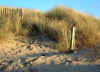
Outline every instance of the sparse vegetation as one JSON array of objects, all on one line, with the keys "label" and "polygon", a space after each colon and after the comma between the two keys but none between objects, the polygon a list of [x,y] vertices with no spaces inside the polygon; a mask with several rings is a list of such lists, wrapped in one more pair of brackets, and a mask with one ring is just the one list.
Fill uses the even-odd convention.
[{"label": "sparse vegetation", "polygon": [[95,46],[99,41],[100,43],[100,29],[99,29],[100,27],[99,22],[100,24],[100,20],[95,18],[92,16],[85,14],[80,13],[72,9],[61,7],[63,6],[58,6],[58,7],[49,11],[45,13],[43,13],[39,11],[27,10],[25,8],[24,13],[23,20],[20,20],[20,18],[15,12],[15,15],[14,16],[6,15],[8,16],[2,15],[0,15],[0,41],[2,41],[2,39],[7,39],[12,36],[19,36],[21,35],[26,36],[33,35],[34,38],[34,35],[45,34],[47,34],[49,38],[55,41],[56,42],[56,46],[58,50],[62,51],[60,52],[64,52],[68,51],[69,46],[69,42],[68,31],[71,29],[72,25],[75,25],[77,29],[76,36],[76,46],[79,48],[86,47],[90,47]]}]

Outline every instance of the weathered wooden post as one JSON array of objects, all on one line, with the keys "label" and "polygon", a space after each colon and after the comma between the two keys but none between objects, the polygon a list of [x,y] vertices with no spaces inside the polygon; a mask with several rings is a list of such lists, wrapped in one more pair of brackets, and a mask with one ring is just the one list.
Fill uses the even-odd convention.
[{"label": "weathered wooden post", "polygon": [[0,10],[0,14],[1,16],[2,9],[1,7]]},{"label": "weathered wooden post", "polygon": [[10,13],[12,18],[12,8],[10,8]]},{"label": "weathered wooden post", "polygon": [[16,10],[17,12],[17,17],[18,15],[17,19],[17,23],[16,21],[17,25],[17,29],[16,27],[17,33],[18,34],[19,33],[22,22],[23,18],[23,9],[21,8],[19,9],[18,7]]},{"label": "weathered wooden post", "polygon": [[77,27],[73,26],[72,25],[71,33],[70,37],[71,35],[70,44],[70,49],[68,50],[74,51],[75,49],[75,36],[76,28]]},{"label": "weathered wooden post", "polygon": [[22,24],[24,11],[22,7],[20,10],[19,8],[19,12],[20,22]]},{"label": "weathered wooden post", "polygon": [[1,15],[3,15],[3,8],[1,8]]}]

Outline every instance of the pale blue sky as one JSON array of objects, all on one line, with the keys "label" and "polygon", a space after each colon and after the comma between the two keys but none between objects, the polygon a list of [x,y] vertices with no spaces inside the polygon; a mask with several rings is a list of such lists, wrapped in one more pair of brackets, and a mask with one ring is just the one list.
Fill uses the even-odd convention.
[{"label": "pale blue sky", "polygon": [[53,8],[58,5],[62,5],[66,7],[72,8],[79,11],[83,12],[88,13],[94,16],[100,17],[100,0],[0,0],[0,6],[8,6],[13,7],[11,6],[16,7],[20,7],[29,8],[38,9],[42,11],[47,11]]}]

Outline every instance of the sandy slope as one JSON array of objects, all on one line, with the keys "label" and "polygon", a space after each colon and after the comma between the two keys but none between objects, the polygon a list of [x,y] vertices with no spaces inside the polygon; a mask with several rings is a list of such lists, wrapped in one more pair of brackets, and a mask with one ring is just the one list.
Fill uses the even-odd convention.
[{"label": "sandy slope", "polygon": [[[50,47],[47,41],[42,42],[37,40],[36,39],[33,43],[31,38],[29,41],[22,39],[18,40],[20,39],[13,39],[15,40],[10,40],[5,43],[1,44],[0,45],[0,72],[17,72],[15,71],[20,72],[100,72],[100,57],[99,53],[93,52],[95,50],[88,51],[88,48],[87,50],[83,50],[77,53],[69,54],[64,54],[60,53],[56,50],[54,48]],[[27,42],[32,42],[30,43]],[[95,58],[97,57],[98,59]]]}]

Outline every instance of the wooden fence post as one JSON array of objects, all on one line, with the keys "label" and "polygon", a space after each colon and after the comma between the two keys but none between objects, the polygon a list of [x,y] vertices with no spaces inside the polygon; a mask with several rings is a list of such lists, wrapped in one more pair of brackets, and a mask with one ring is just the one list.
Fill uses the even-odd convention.
[{"label": "wooden fence post", "polygon": [[71,31],[71,35],[70,46],[70,50],[73,51],[75,50],[75,36],[76,28],[77,27],[73,26]]}]

